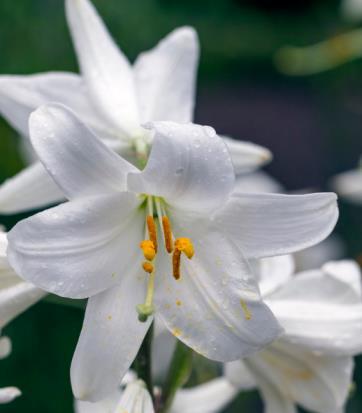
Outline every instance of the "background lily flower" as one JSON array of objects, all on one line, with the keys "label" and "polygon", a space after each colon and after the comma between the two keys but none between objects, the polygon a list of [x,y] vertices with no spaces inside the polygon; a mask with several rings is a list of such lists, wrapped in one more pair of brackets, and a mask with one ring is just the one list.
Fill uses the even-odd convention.
[{"label": "background lily flower", "polygon": [[117,391],[111,396],[96,403],[93,403],[76,400],[75,403],[75,413],[116,413],[120,412],[135,413],[154,413],[153,403],[150,395],[146,388],[145,383],[141,380],[134,380],[127,384],[126,388],[122,392]]},{"label": "background lily flower", "polygon": [[[23,277],[50,292],[72,298],[91,297],[88,303],[84,325],[72,365],[72,380],[75,396],[97,401],[115,389],[120,374],[127,371],[136,354],[150,324],[151,316],[144,324],[138,321],[135,309],[146,297],[145,306],[158,312],[171,332],[199,353],[216,360],[234,360],[260,349],[279,335],[280,330],[271,313],[261,301],[256,281],[242,251],[250,258],[293,251],[319,242],[332,230],[338,215],[335,194],[315,194],[302,196],[270,195],[233,195],[234,179],[233,168],[225,145],[212,128],[189,124],[158,122],[149,126],[154,135],[150,159],[142,172],[106,147],[71,111],[60,105],[53,104],[38,109],[31,117],[30,132],[33,145],[45,167],[70,201],[18,223],[10,233],[8,253],[15,270]],[[144,259],[138,245],[145,237],[145,225],[149,244],[159,231],[158,246],[154,246],[154,257],[147,257],[152,267],[151,275],[143,274],[141,264]],[[173,257],[164,247],[168,238],[175,238]],[[155,221],[156,230],[150,230],[148,217]],[[170,222],[172,230],[164,227],[164,217]],[[185,249],[178,249],[180,240],[187,243]]]},{"label": "background lily flower", "polygon": [[348,200],[357,204],[362,204],[362,166],[358,167],[358,168],[348,171],[342,173],[335,176],[332,180],[332,185],[334,190],[344,198]]},{"label": "background lily flower", "polygon": [[[128,60],[114,42],[92,4],[87,0],[66,0],[67,19],[81,70],[81,76],[71,73],[57,72],[26,76],[0,76],[0,111],[13,127],[23,136],[28,137],[28,119],[31,112],[41,105],[52,102],[59,102],[69,107],[109,146],[124,157],[134,162],[139,161],[144,162],[150,140],[149,133],[139,125],[147,121],[169,120],[183,123],[192,121],[194,108],[196,75],[199,53],[199,46],[196,32],[190,27],[179,28],[172,32],[153,49],[140,55],[132,67]],[[12,213],[46,206],[63,200],[63,195],[49,178],[38,161],[30,166],[0,187],[0,213]],[[241,173],[250,170],[271,159],[271,155],[268,150],[257,145],[225,138],[237,172]],[[31,160],[36,159],[32,153]]]},{"label": "background lily flower", "polygon": [[[228,404],[240,390],[259,389],[265,404],[265,408],[268,413],[288,413],[297,412],[297,404],[310,411],[318,413],[342,412],[352,386],[353,356],[362,352],[362,339],[361,332],[362,322],[361,275],[358,265],[352,261],[339,261],[326,263],[320,270],[305,271],[292,277],[286,260],[280,266],[280,274],[272,270],[270,274],[274,278],[273,289],[266,273],[260,273],[260,287],[265,293],[264,297],[285,330],[285,335],[261,352],[241,361],[226,364],[224,376],[192,390],[185,390],[185,397],[200,398],[213,400],[213,395],[225,390],[224,405]],[[272,269],[277,265],[269,258],[264,264],[265,271],[270,263]],[[217,411],[205,409],[205,413]],[[182,401],[182,391],[178,394]],[[267,279],[268,284],[263,286]]]}]

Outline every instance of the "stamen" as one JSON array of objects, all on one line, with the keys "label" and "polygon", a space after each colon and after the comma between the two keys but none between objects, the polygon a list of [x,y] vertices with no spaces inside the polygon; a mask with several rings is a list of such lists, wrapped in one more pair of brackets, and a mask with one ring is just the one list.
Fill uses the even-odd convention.
[{"label": "stamen", "polygon": [[170,253],[173,251],[172,240],[173,240],[172,235],[171,225],[169,220],[167,216],[163,216],[162,219],[162,224],[164,233],[165,241],[165,246],[168,253]]},{"label": "stamen", "polygon": [[140,304],[136,306],[136,307],[138,314],[138,318],[140,322],[146,322],[149,316],[151,316],[154,312],[153,300],[154,292],[154,286],[155,272],[152,272],[149,277],[148,282],[146,297],[144,304]]},{"label": "stamen", "polygon": [[148,215],[146,219],[149,236],[150,239],[153,243],[156,254],[158,249],[157,236],[157,231],[155,223],[153,216],[149,215]]},{"label": "stamen", "polygon": [[153,267],[152,263],[151,263],[147,261],[146,261],[142,263],[142,268],[143,266],[144,271],[150,274],[154,271],[154,267]]},{"label": "stamen", "polygon": [[181,255],[181,251],[177,249],[176,249],[173,254],[172,258],[173,272],[173,277],[177,280],[179,280],[181,275],[180,273]]},{"label": "stamen", "polygon": [[142,249],[144,256],[147,260],[152,261],[154,258],[156,254],[156,252],[155,247],[153,241],[149,240],[143,240],[140,244],[140,248]]},{"label": "stamen", "polygon": [[190,239],[188,238],[180,238],[176,239],[174,244],[175,248],[172,259],[173,269],[173,275],[176,280],[179,280],[181,275],[180,271],[181,261],[181,254],[182,252],[186,255],[188,259],[192,258],[194,254],[194,248],[192,243]]}]

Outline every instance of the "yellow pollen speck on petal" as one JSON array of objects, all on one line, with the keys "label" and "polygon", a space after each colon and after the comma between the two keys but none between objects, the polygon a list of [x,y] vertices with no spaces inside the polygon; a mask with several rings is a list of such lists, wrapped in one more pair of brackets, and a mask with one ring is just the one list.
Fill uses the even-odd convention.
[{"label": "yellow pollen speck on petal", "polygon": [[188,238],[179,238],[175,240],[175,248],[180,251],[182,252],[190,259],[193,257],[194,253],[194,248],[192,243],[190,239]]},{"label": "yellow pollen speck on petal", "polygon": [[153,241],[149,240],[143,240],[140,244],[140,248],[142,249],[144,256],[147,260],[152,261],[154,258],[156,254],[156,252],[155,247]]},{"label": "yellow pollen speck on petal", "polygon": [[116,277],[116,273],[114,271],[111,275],[112,278],[115,278]]},{"label": "yellow pollen speck on petal", "polygon": [[177,337],[179,337],[182,333],[182,331],[180,329],[176,328],[175,327],[172,331],[172,334]]},{"label": "yellow pollen speck on petal", "polygon": [[247,305],[244,300],[240,299],[240,303],[246,320],[250,320],[252,316],[252,315]]},{"label": "yellow pollen speck on petal", "polygon": [[146,219],[147,225],[148,230],[150,239],[153,243],[156,254],[158,249],[157,236],[157,232],[155,223],[154,218],[150,215],[148,215]]},{"label": "yellow pollen speck on petal", "polygon": [[182,304],[181,300],[176,300],[176,304],[177,306],[181,306]]},{"label": "yellow pollen speck on petal", "polygon": [[108,315],[107,319],[110,320],[112,320],[112,315]]},{"label": "yellow pollen speck on petal", "polygon": [[146,261],[142,263],[142,268],[143,266],[144,271],[150,274],[153,272],[154,268],[152,264],[153,263],[151,263],[147,261]]},{"label": "yellow pollen speck on petal", "polygon": [[172,241],[173,241],[171,226],[170,222],[167,216],[163,216],[162,219],[162,224],[164,233],[165,241],[165,247],[168,253],[172,253],[173,249]]}]

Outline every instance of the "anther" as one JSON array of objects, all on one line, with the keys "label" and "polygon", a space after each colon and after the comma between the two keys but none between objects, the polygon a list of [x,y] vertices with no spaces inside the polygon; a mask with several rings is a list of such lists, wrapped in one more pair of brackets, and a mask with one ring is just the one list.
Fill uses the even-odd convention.
[{"label": "anther", "polygon": [[146,261],[142,263],[142,268],[143,266],[144,271],[150,274],[153,272],[154,268],[152,264],[153,263],[151,263],[147,261]]},{"label": "anther", "polygon": [[182,252],[190,259],[193,257],[194,253],[194,248],[192,243],[190,239],[188,238],[179,238],[175,240],[175,249],[176,249]]},{"label": "anther", "polygon": [[149,240],[143,240],[140,244],[140,248],[142,249],[144,256],[147,260],[152,261],[154,258],[156,254],[156,252],[155,247],[153,241]]},{"label": "anther", "polygon": [[173,247],[172,242],[173,241],[172,234],[171,225],[169,220],[167,216],[163,216],[162,219],[162,223],[165,240],[165,246],[168,253],[170,253],[173,251]]},{"label": "anther", "polygon": [[153,242],[155,251],[157,253],[158,248],[157,237],[157,232],[155,223],[154,218],[150,215],[148,215],[146,219],[149,236],[150,240]]},{"label": "anther", "polygon": [[172,258],[173,272],[173,277],[177,280],[179,280],[181,275],[180,273],[181,255],[181,251],[177,249],[176,249],[173,254]]}]

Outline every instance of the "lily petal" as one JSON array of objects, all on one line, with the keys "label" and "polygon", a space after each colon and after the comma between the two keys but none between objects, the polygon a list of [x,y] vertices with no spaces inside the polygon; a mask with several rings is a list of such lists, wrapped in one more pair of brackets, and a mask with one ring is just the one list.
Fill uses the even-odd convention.
[{"label": "lily petal", "polygon": [[60,202],[64,199],[64,195],[39,161],[23,170],[12,178],[5,181],[0,187],[0,213],[5,214],[10,214],[17,213],[46,206]]},{"label": "lily petal", "polygon": [[347,171],[336,176],[334,178],[332,181],[333,188],[338,194],[352,202],[354,202],[358,204],[362,204],[362,171],[360,168],[348,171]]},{"label": "lily petal", "polygon": [[153,120],[157,121],[168,120],[182,123],[192,121],[194,107],[196,74],[199,55],[199,45],[197,35],[194,29],[190,27],[183,27],[175,30],[166,37],[153,49],[140,55],[135,62],[134,71],[140,105],[141,117],[142,122]]},{"label": "lily petal", "polygon": [[139,322],[136,306],[144,301],[146,290],[146,279],[143,273],[137,276],[137,272],[124,272],[120,284],[108,290],[89,299],[86,311],[83,327],[73,359],[71,369],[72,386],[75,397],[93,402],[101,400],[114,392],[136,356],[151,322],[151,317],[145,323]]},{"label": "lily petal", "polygon": [[254,170],[271,161],[272,159],[272,153],[266,148],[256,144],[249,142],[241,141],[225,136],[221,136],[225,143],[228,148],[234,167],[236,175],[243,174]]},{"label": "lily petal", "polygon": [[246,365],[242,360],[238,360],[224,364],[224,375],[231,384],[236,388],[240,390],[252,390],[256,388],[257,384],[254,377],[251,372]]},{"label": "lily petal", "polygon": [[126,135],[131,135],[139,129],[138,109],[131,65],[121,51],[114,42],[93,5],[87,0],[66,0],[66,13],[69,26],[81,70],[89,92],[95,105],[102,114],[106,118],[118,129]]},{"label": "lily petal", "polygon": [[233,189],[234,181],[234,174],[232,165],[225,145],[212,128],[191,124],[178,124],[171,122],[157,122],[148,124],[148,128],[153,130],[155,135],[151,152],[146,168],[141,172],[128,174],[128,189],[137,193],[147,193],[166,198],[168,203],[181,209],[199,211],[212,210],[223,204]]},{"label": "lily petal", "polygon": [[10,354],[12,349],[12,345],[11,341],[8,337],[4,336],[6,337],[0,337],[0,359],[2,359],[8,357]]},{"label": "lily petal", "polygon": [[0,290],[0,328],[2,328],[11,321],[31,306],[43,298],[47,294],[30,283],[24,282],[20,282],[12,287]]},{"label": "lily petal", "polygon": [[259,286],[262,297],[266,297],[282,286],[289,280],[292,278],[295,268],[294,260],[292,255],[284,255],[273,257],[250,261],[258,278]]},{"label": "lily petal", "polygon": [[9,245],[8,250],[8,259],[18,275],[41,288],[58,295],[73,298],[85,298],[101,292],[118,282],[127,271],[132,271],[133,266],[140,264],[141,256],[138,245],[143,235],[143,219],[138,215],[142,213],[138,208],[140,201],[132,193],[119,194],[79,199],[42,212],[18,223],[8,234]]},{"label": "lily petal", "polygon": [[331,193],[315,193],[317,194],[299,195],[265,194],[234,194],[222,210],[215,215],[215,220],[218,224],[240,247],[247,258],[261,258],[271,256],[288,254],[308,247],[318,243],[328,236],[335,226],[338,216],[338,211],[335,194]]},{"label": "lily petal", "polygon": [[6,387],[0,389],[0,404],[3,404],[8,403],[12,401],[21,395],[21,391],[18,388],[14,387]]},{"label": "lily petal", "polygon": [[342,281],[334,275],[322,270],[317,270],[301,273],[279,290],[269,297],[267,303],[277,318],[285,329],[285,335],[283,339],[300,347],[333,355],[353,355],[361,352],[362,348],[362,303],[360,297],[356,292],[352,283]]},{"label": "lily petal", "polygon": [[64,106],[59,104],[50,104],[41,107],[31,114],[29,123],[31,139],[33,145],[40,159],[49,173],[62,190],[67,198],[71,199],[80,197],[121,191],[125,189],[126,178],[127,172],[138,170],[104,145],[77,117],[74,113]]},{"label": "lily petal", "polygon": [[197,352],[208,358],[219,361],[232,361],[246,356],[259,350],[279,336],[281,332],[279,325],[267,306],[261,301],[254,275],[237,248],[221,233],[209,228],[202,234],[198,229],[198,223],[191,221],[185,226],[171,216],[175,236],[183,234],[193,240],[195,255],[190,261],[183,255],[181,265],[181,277],[178,281],[173,278],[171,259],[166,253],[160,256],[157,264],[158,272],[155,300],[161,316],[169,330],[178,338]]},{"label": "lily petal", "polygon": [[362,294],[361,273],[359,265],[355,261],[351,260],[342,260],[338,261],[330,261],[323,265],[322,270],[325,273],[349,285],[354,291],[359,299],[362,299]]},{"label": "lily petal", "polygon": [[154,413],[154,409],[152,400],[150,395],[143,381],[138,380],[129,384],[128,384],[120,400],[116,411],[122,412],[133,413]]},{"label": "lily petal", "polygon": [[[331,412],[341,408],[346,402],[352,378],[353,362],[352,357],[334,357],[322,356],[300,350],[287,343],[277,342],[270,347],[245,362],[258,381],[267,403],[278,400],[280,404],[283,402],[288,406],[294,401],[309,410],[321,413]],[[290,410],[274,410],[269,410],[276,413]],[[269,399],[274,395],[273,400]]]},{"label": "lily petal", "polygon": [[222,410],[235,398],[239,391],[235,387],[231,385],[227,379],[221,377],[191,388],[183,389],[179,390],[177,393],[169,413],[216,413]]},{"label": "lily petal", "polygon": [[91,103],[83,80],[77,74],[62,72],[49,72],[35,75],[17,76],[0,76],[0,112],[15,129],[23,136],[28,136],[29,132],[28,127],[28,120],[31,113],[38,107],[47,103],[56,102],[63,104],[74,110],[81,119],[95,131],[101,133],[101,136],[115,136],[115,132],[109,129],[110,127],[98,113]]}]

